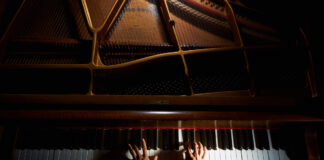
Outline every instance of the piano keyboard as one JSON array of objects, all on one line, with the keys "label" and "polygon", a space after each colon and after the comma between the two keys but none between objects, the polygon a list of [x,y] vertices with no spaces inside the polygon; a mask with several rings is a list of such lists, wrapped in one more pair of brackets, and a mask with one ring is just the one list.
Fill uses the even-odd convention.
[{"label": "piano keyboard", "polygon": [[159,160],[173,159],[184,159],[184,145],[196,141],[200,141],[207,149],[206,160],[286,160],[290,159],[287,154],[282,143],[278,139],[279,134],[278,130],[262,129],[68,129],[41,129],[37,131],[30,129],[21,129],[17,140],[14,160],[92,160],[107,159],[111,158],[111,154],[120,154],[117,156],[125,155],[123,159],[132,159],[131,155],[128,150],[128,143],[138,145],[141,149],[141,139],[144,138],[146,140],[149,156],[159,155]]}]

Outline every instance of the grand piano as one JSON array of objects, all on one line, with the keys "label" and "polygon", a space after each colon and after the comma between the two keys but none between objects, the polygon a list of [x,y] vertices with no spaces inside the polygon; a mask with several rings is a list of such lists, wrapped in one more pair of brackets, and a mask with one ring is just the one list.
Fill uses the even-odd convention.
[{"label": "grand piano", "polygon": [[199,140],[207,149],[206,160],[262,160],[319,159],[324,147],[323,138],[323,116],[321,109],[323,102],[322,74],[314,36],[316,32],[311,17],[314,13],[310,7],[312,3],[294,5],[279,1],[228,0],[0,0],[0,159],[17,160],[89,160],[132,159],[128,150],[127,144],[134,144],[140,147],[142,138],[146,139],[149,157],[158,155],[160,160],[172,159],[185,159],[184,146]]}]

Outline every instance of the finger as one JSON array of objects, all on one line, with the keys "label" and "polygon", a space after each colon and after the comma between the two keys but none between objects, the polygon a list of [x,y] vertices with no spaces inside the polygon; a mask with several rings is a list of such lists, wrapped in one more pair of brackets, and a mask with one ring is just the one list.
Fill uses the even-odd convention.
[{"label": "finger", "polygon": [[193,160],[194,156],[191,151],[192,147],[191,149],[191,145],[188,145],[187,149],[186,147],[187,151],[186,151],[189,156],[190,156]]},{"label": "finger", "polygon": [[203,153],[203,146],[201,142],[197,143],[199,144],[199,155],[202,155]]},{"label": "finger", "polygon": [[203,148],[203,152],[202,159],[204,159],[206,155],[207,149],[205,145]]},{"label": "finger", "polygon": [[143,137],[142,141],[143,155],[144,157],[148,157],[147,148],[145,139]]},{"label": "finger", "polygon": [[142,159],[142,154],[141,154],[139,149],[135,144],[135,150],[137,154],[138,159]]},{"label": "finger", "polygon": [[137,157],[136,156],[135,150],[133,148],[129,143],[128,145],[130,149],[131,154],[134,160],[136,160]]},{"label": "finger", "polygon": [[158,156],[156,156],[155,155],[154,160],[158,160]]},{"label": "finger", "polygon": [[199,156],[198,151],[198,146],[197,142],[194,142],[194,151],[195,157],[198,157]]}]

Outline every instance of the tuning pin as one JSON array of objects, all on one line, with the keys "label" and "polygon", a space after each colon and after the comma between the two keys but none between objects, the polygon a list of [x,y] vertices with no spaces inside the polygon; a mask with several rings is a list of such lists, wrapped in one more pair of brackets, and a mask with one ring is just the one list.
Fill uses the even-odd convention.
[{"label": "tuning pin", "polygon": [[171,19],[169,20],[169,24],[173,26],[174,24],[175,26],[175,21]]}]

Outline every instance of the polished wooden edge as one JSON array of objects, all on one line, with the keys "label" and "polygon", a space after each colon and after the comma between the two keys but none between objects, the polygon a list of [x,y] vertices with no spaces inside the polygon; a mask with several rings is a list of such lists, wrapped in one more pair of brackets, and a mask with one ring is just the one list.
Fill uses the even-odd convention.
[{"label": "polished wooden edge", "polygon": [[65,95],[46,95],[30,94],[0,94],[0,109],[2,104],[16,105],[41,104],[56,104],[63,105],[61,104],[74,105],[80,104],[103,105],[177,105],[186,106],[184,105],[193,106],[201,105],[208,106],[208,105],[215,106],[234,106],[238,107],[243,106],[273,107],[284,107],[282,108],[296,107],[301,100],[295,97],[273,97],[261,96],[257,97],[243,96],[235,96],[235,94],[232,96],[228,93],[224,94],[220,94],[201,96],[189,96],[185,95],[179,96],[173,96],[131,95]]},{"label": "polished wooden edge", "polygon": [[228,112],[206,111],[146,111],[124,110],[58,110],[22,110],[0,110],[0,119],[5,120],[15,119],[34,120],[264,120],[290,122],[324,122],[324,119],[322,118],[300,114],[287,113],[287,114],[280,113],[262,112]]}]

